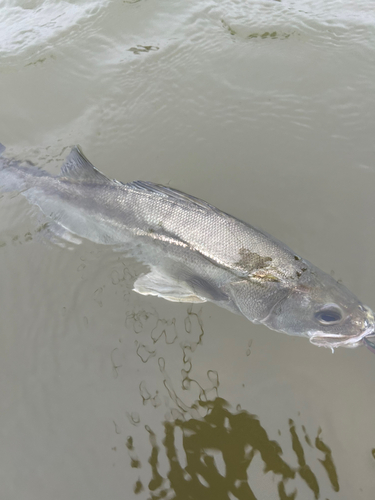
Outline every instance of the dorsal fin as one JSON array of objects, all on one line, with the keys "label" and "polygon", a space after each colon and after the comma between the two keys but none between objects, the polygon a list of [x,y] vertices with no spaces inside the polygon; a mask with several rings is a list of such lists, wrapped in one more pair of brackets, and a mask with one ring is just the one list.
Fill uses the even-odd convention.
[{"label": "dorsal fin", "polygon": [[69,154],[66,159],[61,169],[61,176],[66,177],[70,179],[100,183],[106,183],[110,181],[105,175],[98,171],[84,155],[78,146],[74,146]]},{"label": "dorsal fin", "polygon": [[127,185],[137,188],[136,189],[165,196],[171,199],[175,199],[176,201],[180,201],[192,203],[197,206],[204,209],[208,210],[213,211],[223,216],[227,216],[228,215],[221,211],[219,209],[200,199],[192,196],[176,189],[165,186],[147,181],[133,181]]},{"label": "dorsal fin", "polygon": [[5,150],[6,149],[4,145],[0,143],[0,157]]}]

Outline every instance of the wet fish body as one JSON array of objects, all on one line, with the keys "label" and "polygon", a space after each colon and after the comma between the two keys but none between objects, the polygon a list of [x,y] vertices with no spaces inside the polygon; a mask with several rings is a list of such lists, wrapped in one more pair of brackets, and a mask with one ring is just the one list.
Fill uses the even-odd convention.
[{"label": "wet fish body", "polygon": [[374,314],[345,287],[269,235],[225,213],[203,201],[176,190],[149,182],[137,181],[126,184],[109,179],[95,168],[84,156],[78,147],[74,147],[63,165],[59,176],[53,176],[30,164],[25,164],[0,156],[0,188],[4,191],[19,191],[33,204],[38,206],[51,222],[52,231],[66,239],[85,238],[99,244],[111,245],[149,266],[150,270],[135,281],[134,291],[146,295],[155,295],[172,301],[191,302],[210,301],[244,316],[254,323],[261,323],[274,330],[292,335],[307,336],[313,344],[334,348],[340,346],[354,347],[360,344],[366,336],[374,332]]}]

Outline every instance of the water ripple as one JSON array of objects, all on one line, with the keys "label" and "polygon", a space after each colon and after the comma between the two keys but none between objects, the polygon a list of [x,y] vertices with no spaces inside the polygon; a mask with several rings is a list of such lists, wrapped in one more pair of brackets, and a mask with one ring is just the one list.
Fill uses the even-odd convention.
[{"label": "water ripple", "polygon": [[[2,2],[0,13],[0,56],[15,56],[30,52],[53,43],[65,34],[71,31],[79,25],[82,31],[82,22],[91,22],[91,18],[96,16],[100,10],[108,4],[108,0],[89,0],[78,3],[57,0],[53,1],[33,0],[26,1],[18,0]],[[41,58],[34,62],[43,62]]]}]

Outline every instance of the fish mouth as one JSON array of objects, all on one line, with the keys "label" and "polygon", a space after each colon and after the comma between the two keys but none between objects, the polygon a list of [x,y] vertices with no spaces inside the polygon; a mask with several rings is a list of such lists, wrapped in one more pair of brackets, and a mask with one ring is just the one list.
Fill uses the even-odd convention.
[{"label": "fish mouth", "polygon": [[367,347],[375,353],[375,334],[374,325],[372,325],[356,336],[350,336],[342,334],[333,334],[321,335],[321,332],[314,334],[310,337],[310,342],[315,345],[320,346],[328,347],[332,349],[343,346],[349,348],[353,348],[357,347],[360,343],[364,343]]},{"label": "fish mouth", "polygon": [[366,347],[372,352],[375,353],[375,332],[372,333],[363,338],[363,342]]},{"label": "fish mouth", "polygon": [[375,319],[374,314],[371,309],[366,306],[364,306],[365,310],[367,311],[368,319],[368,326],[372,319],[372,329],[368,328],[369,331],[366,336],[363,337],[362,341],[365,346],[371,351],[375,354]]}]

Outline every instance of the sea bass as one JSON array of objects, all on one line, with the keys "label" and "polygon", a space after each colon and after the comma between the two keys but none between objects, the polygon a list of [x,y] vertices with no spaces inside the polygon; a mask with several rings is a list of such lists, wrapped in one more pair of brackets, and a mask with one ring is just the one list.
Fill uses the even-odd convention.
[{"label": "sea bass", "polygon": [[171,188],[145,181],[136,181],[125,184],[108,178],[94,167],[77,147],[73,147],[61,169],[60,176],[53,176],[31,164],[26,164],[0,156],[0,190],[5,191],[19,191],[31,203],[38,206],[51,222],[53,231],[66,239],[85,238],[99,244],[111,245],[147,265],[150,271],[138,277],[134,284],[134,290],[140,294],[157,296],[172,301],[198,303],[210,301],[233,312],[241,314],[254,323],[260,323],[271,329],[291,335],[308,337],[312,344],[333,349],[340,346],[355,347],[364,342],[370,348],[375,329],[374,313],[357,299],[347,288],[269,235],[197,198]]}]

